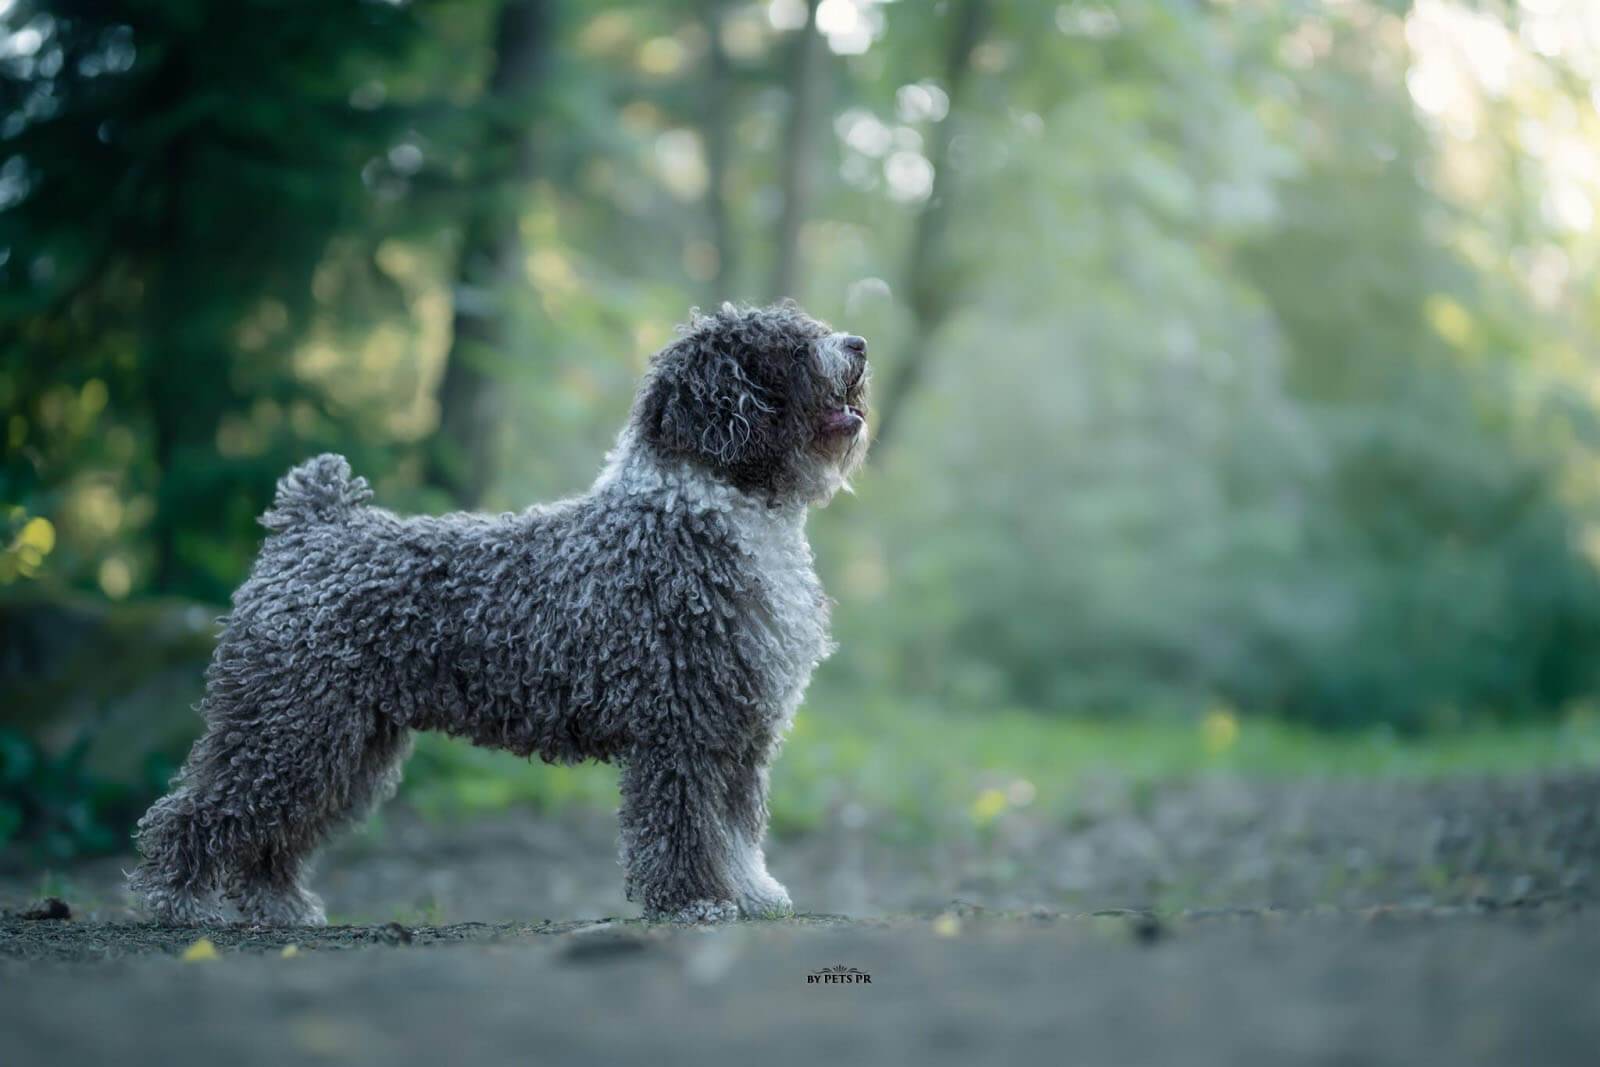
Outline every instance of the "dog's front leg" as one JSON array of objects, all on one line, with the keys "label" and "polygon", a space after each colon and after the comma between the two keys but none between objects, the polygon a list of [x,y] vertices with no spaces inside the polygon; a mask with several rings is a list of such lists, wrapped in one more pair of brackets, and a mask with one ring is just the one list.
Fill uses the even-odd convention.
[{"label": "dog's front leg", "polygon": [[734,864],[731,874],[740,914],[748,918],[775,918],[793,915],[794,909],[787,890],[768,873],[763,848],[768,819],[767,795],[768,789],[768,771],[764,762],[756,764],[743,763],[736,777],[737,793],[730,821],[735,837]]},{"label": "dog's front leg", "polygon": [[647,918],[687,921],[715,921],[745,916],[766,917],[793,913],[788,894],[766,871],[760,847],[766,821],[764,769],[750,762],[675,744],[637,745],[622,767],[621,838],[628,897],[641,904]]}]

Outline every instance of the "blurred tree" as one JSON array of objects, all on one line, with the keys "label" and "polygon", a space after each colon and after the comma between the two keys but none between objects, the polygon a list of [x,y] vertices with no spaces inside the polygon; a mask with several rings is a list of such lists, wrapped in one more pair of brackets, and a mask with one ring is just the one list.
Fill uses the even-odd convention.
[{"label": "blurred tree", "polygon": [[1254,703],[1283,704],[1323,723],[1359,716],[1405,721],[1427,709],[1555,707],[1590,690],[1597,680],[1591,665],[1600,648],[1600,584],[1578,545],[1578,519],[1561,490],[1562,462],[1525,431],[1515,383],[1535,316],[1529,307],[1503,307],[1502,350],[1478,367],[1461,359],[1466,336],[1439,332],[1439,309],[1488,307],[1484,278],[1450,246],[1451,210],[1433,186],[1433,144],[1418,120],[1405,79],[1414,59],[1406,47],[1374,48],[1370,29],[1355,19],[1316,22],[1327,31],[1315,67],[1295,70],[1302,101],[1293,136],[1303,171],[1282,187],[1283,220],[1239,249],[1243,272],[1264,296],[1286,340],[1288,382],[1318,441],[1320,476],[1307,484],[1318,523],[1307,530],[1302,591],[1334,613],[1317,633],[1287,628],[1268,638],[1291,654],[1294,669],[1264,691],[1246,691]]},{"label": "blurred tree", "polygon": [[505,327],[506,302],[521,295],[528,283],[520,234],[521,209],[537,170],[537,153],[532,131],[532,114],[542,106],[556,17],[551,0],[507,0],[499,10],[493,41],[495,61],[476,117],[481,126],[478,143],[471,153],[471,195],[466,198],[454,296],[452,341],[439,387],[440,422],[430,455],[429,479],[465,507],[478,505],[497,474],[497,439],[505,416],[499,383],[504,377],[487,369],[505,363],[513,343]]},{"label": "blurred tree", "polygon": [[1594,693],[1600,593],[1583,541],[1594,506],[1572,495],[1570,451],[1594,430],[1528,361],[1539,313],[1495,290],[1493,261],[1456,252],[1457,213],[1430,181],[1435,149],[1412,107],[1402,18],[1380,5],[1353,4],[1337,11],[1243,6],[1228,12],[1149,3],[1057,8],[1051,35],[1036,12],[1006,10],[977,52],[987,79],[1003,84],[1004,114],[968,115],[954,167],[964,177],[960,224],[946,231],[945,275],[921,296],[947,320],[936,336],[923,333],[915,289],[904,297],[915,364],[933,369],[897,431],[903,440],[874,496],[893,518],[847,551],[887,563],[893,595],[842,642],[858,676],[980,706],[1001,701],[1067,709],[1190,706],[1214,700],[1336,727],[1381,721],[1412,729],[1464,714],[1550,712]]},{"label": "blurred tree", "polygon": [[905,401],[915,392],[926,371],[932,337],[950,310],[950,298],[955,287],[942,243],[956,196],[950,171],[950,148],[953,128],[959,121],[966,83],[971,72],[973,54],[982,37],[987,6],[985,0],[960,0],[947,15],[950,25],[942,76],[951,117],[935,127],[928,159],[933,175],[930,192],[918,215],[902,277],[913,322],[890,367],[893,374],[878,388],[876,439],[878,449],[886,449],[893,438]]},{"label": "blurred tree", "polygon": [[[395,114],[350,106],[352,92],[409,53],[418,36],[409,8],[350,0],[302,10],[260,0],[200,8],[183,0],[114,7],[63,0],[46,4],[21,1],[9,14],[33,48],[0,61],[0,109],[6,114],[6,169],[16,177],[12,209],[0,217],[5,300],[0,348],[26,419],[23,448],[8,450],[6,480],[63,484],[77,465],[105,449],[131,470],[130,488],[153,491],[151,586],[221,598],[248,558],[253,517],[278,471],[324,433],[330,413],[291,371],[290,348],[316,305],[314,278],[332,240],[369,218],[363,168],[386,153],[396,133]],[[108,401],[99,420],[144,434],[149,450],[135,457],[119,439],[67,433],[47,409],[59,387],[83,388],[101,381]]]},{"label": "blurred tree", "polygon": [[768,292],[769,301],[801,295],[801,262],[800,233],[808,208],[813,178],[814,128],[822,87],[819,71],[824,51],[822,38],[816,28],[816,11],[819,0],[806,0],[804,22],[792,32],[785,76],[788,100],[782,147],[780,186],[781,205]]},{"label": "blurred tree", "polygon": [[735,111],[738,99],[731,63],[723,38],[727,0],[702,0],[701,16],[706,42],[707,57],[701,106],[707,175],[706,207],[715,262],[709,277],[706,303],[713,307],[736,296],[739,265],[734,224],[728,203],[730,159],[734,146]]}]

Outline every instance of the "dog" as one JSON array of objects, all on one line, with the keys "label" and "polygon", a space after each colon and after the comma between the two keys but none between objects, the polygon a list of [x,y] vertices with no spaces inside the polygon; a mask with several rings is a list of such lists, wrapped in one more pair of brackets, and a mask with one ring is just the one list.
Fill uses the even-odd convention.
[{"label": "dog", "polygon": [[620,765],[620,855],[626,890],[647,918],[697,922],[793,914],[789,893],[768,873],[764,856],[769,768],[816,666],[829,654],[828,609],[804,530],[808,507],[830,501],[865,457],[868,369],[863,338],[834,330],[787,303],[698,314],[648,363],[628,420],[593,487],[581,496],[515,513],[403,517],[370,505],[370,486],[338,455],[321,455],[287,473],[261,521],[270,533],[225,618],[199,706],[207,725],[166,795],[143,816],[135,834],[143,860],[128,878],[136,902],[159,922],[184,925],[223,922],[227,903],[249,924],[324,924],[323,904],[304,884],[307,862],[332,831],[361,818],[396,789],[414,730],[434,730],[551,763],[607,761]]}]

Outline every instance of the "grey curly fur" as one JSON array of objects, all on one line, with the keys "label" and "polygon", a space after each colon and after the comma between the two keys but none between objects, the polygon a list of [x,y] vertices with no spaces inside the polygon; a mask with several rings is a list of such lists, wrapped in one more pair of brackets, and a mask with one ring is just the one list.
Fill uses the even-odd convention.
[{"label": "grey curly fur", "polygon": [[696,315],[677,341],[653,358],[618,444],[587,495],[517,513],[406,518],[368,505],[372,492],[339,455],[320,455],[285,475],[262,522],[270,530],[251,575],[236,592],[209,669],[201,709],[207,724],[171,789],[140,821],[136,837],[144,859],[128,881],[153,918],[181,924],[221,921],[228,901],[247,922],[278,924],[323,923],[322,902],[303,885],[307,861],[331,833],[394,793],[414,730],[436,730],[548,762],[615,761],[621,765],[621,856],[628,893],[649,916],[692,920],[788,914],[791,900],[764,866],[767,771],[815,666],[828,652],[827,607],[804,535],[805,509],[832,496],[865,453],[863,346],[788,305]]}]

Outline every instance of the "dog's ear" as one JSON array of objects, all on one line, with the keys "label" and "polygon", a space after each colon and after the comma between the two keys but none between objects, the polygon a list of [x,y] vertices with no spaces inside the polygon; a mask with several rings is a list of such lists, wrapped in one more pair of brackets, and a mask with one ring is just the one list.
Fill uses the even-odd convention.
[{"label": "dog's ear", "polygon": [[640,426],[650,443],[666,454],[693,456],[731,472],[765,464],[762,457],[776,448],[774,419],[783,400],[747,374],[736,355],[701,336],[689,335],[657,355],[654,370],[639,412]]}]

